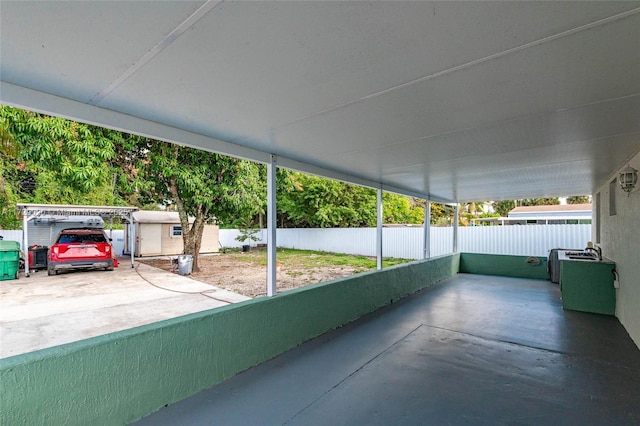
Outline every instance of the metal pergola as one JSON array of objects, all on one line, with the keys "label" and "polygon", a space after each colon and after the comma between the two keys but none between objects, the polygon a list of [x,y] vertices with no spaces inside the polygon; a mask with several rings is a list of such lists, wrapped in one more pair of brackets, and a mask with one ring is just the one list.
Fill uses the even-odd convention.
[{"label": "metal pergola", "polygon": [[[111,222],[114,217],[119,217],[126,221],[129,228],[129,244],[131,255],[131,263],[132,269],[135,265],[134,254],[134,245],[135,225],[133,219],[133,212],[140,210],[136,207],[112,206],[88,206],[68,205],[46,204],[16,204],[17,210],[22,213],[23,221],[23,247],[28,252],[28,222],[32,220],[45,215],[60,216],[100,216],[103,220],[107,219]],[[29,277],[29,259],[27,254],[25,257],[25,277]]]}]

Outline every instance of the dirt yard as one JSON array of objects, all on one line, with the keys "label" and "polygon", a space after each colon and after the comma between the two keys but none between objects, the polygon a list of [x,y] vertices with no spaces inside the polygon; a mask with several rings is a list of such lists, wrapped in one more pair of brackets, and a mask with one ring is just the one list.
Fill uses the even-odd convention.
[{"label": "dirt yard", "polygon": [[[266,295],[266,250],[256,250],[248,253],[234,252],[209,256],[200,256],[199,261],[200,272],[192,272],[192,278],[224,289],[250,297]],[[360,256],[341,256],[303,253],[297,254],[278,252],[279,271],[277,275],[277,282],[278,292],[351,275],[375,268],[375,259],[367,258]],[[160,259],[140,260],[141,262],[160,269],[171,270],[171,262],[170,258]],[[332,256],[336,258],[327,258]]]}]

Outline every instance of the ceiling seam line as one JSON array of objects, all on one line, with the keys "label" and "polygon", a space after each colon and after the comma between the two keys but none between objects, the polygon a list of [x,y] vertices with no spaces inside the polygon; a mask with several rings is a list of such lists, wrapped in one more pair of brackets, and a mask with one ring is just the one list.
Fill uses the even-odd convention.
[{"label": "ceiling seam line", "polygon": [[617,21],[634,15],[640,13],[640,8],[636,8],[595,21],[536,40],[514,47],[468,62],[425,76],[403,83],[388,88],[333,107],[328,108],[301,118],[287,122],[276,127],[278,129],[286,127],[296,123],[367,100],[426,81],[459,71],[515,53],[553,41],[568,36],[600,26],[608,23]]},{"label": "ceiling seam line", "polygon": [[99,92],[90,99],[88,105],[96,105],[139,70],[180,37],[185,32],[201,19],[218,6],[222,1],[207,0],[207,2],[200,7],[182,22],[173,30],[168,34],[150,50],[146,53],[107,87]]}]

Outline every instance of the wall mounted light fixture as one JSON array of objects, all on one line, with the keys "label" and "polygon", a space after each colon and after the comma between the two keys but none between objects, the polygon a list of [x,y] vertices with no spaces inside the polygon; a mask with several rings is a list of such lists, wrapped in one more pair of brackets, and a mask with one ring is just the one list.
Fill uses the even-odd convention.
[{"label": "wall mounted light fixture", "polygon": [[633,191],[638,181],[638,171],[632,167],[628,166],[620,172],[618,179],[619,184],[622,190],[629,194]]}]

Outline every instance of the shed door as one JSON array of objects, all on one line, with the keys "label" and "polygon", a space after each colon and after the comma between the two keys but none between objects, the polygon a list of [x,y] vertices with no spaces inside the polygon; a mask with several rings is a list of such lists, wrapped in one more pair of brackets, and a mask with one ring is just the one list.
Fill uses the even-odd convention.
[{"label": "shed door", "polygon": [[139,230],[139,256],[153,256],[162,254],[162,224],[138,224]]}]

